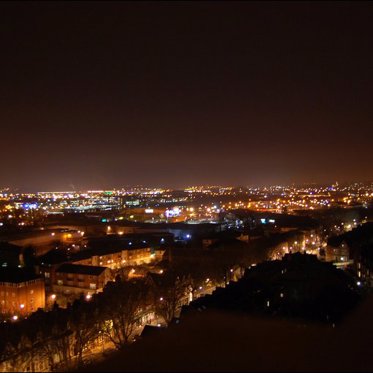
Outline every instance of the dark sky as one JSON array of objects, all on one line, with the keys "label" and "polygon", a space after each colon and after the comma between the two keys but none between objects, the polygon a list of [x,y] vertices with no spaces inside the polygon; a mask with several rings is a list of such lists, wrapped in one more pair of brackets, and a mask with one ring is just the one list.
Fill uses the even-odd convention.
[{"label": "dark sky", "polygon": [[177,187],[201,183],[232,185],[370,180],[373,169],[372,137],[373,133],[373,2],[344,2],[105,2],[21,2],[0,4],[0,86],[1,160],[0,185],[18,187],[28,190],[64,190],[74,188],[105,188],[136,184]]}]

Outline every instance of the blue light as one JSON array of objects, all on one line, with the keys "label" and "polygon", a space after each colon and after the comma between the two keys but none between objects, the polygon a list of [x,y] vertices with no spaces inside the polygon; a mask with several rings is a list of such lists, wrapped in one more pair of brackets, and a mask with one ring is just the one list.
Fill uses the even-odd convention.
[{"label": "blue light", "polygon": [[38,205],[35,203],[25,203],[22,205],[23,209],[27,210],[32,209],[37,209]]}]

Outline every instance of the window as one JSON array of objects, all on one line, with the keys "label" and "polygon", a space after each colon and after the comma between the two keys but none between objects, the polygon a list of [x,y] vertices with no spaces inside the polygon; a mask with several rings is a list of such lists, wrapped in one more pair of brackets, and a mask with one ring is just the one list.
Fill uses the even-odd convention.
[{"label": "window", "polygon": [[57,283],[59,285],[63,285],[63,281],[62,280],[58,280]]},{"label": "window", "polygon": [[44,276],[45,274],[45,278],[50,278],[50,273],[49,272],[45,272]]},{"label": "window", "polygon": [[96,284],[94,283],[90,283],[90,289],[96,289]]}]

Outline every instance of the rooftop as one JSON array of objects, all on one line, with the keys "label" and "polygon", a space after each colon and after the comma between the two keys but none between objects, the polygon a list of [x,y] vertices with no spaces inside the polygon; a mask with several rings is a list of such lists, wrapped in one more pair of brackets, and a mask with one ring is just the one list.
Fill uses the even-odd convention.
[{"label": "rooftop", "polygon": [[21,268],[6,268],[2,267],[1,269],[0,267],[0,282],[15,283],[20,283],[29,281],[37,279],[41,277],[34,273],[35,272],[31,269]]},{"label": "rooftop", "polygon": [[65,263],[67,264],[62,264],[56,271],[56,272],[63,273],[73,273],[80,274],[97,276],[99,275],[107,269],[107,267],[92,266],[80,265]]}]

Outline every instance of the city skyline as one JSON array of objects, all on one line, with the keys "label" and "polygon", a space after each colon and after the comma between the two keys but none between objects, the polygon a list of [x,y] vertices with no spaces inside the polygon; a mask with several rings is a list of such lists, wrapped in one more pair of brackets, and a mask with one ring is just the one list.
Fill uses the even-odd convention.
[{"label": "city skyline", "polygon": [[204,184],[182,185],[179,187],[172,187],[168,185],[153,185],[131,184],[111,186],[106,188],[101,187],[95,188],[76,188],[75,185],[70,185],[71,188],[63,189],[62,188],[50,190],[44,189],[39,190],[35,189],[4,186],[0,186],[0,194],[13,193],[19,194],[52,193],[80,193],[91,192],[120,191],[142,190],[157,191],[186,191],[190,188],[212,189],[219,188],[245,189],[250,190],[272,188],[307,188],[311,187],[316,188],[321,188],[337,186],[349,188],[354,185],[368,186],[373,184],[373,181],[363,181],[341,182],[337,180],[320,183],[311,182],[282,184],[278,183],[272,184],[251,184],[247,185],[219,184]]},{"label": "city skyline", "polygon": [[360,1],[132,1],[22,1],[0,1],[0,372],[171,371],[187,372],[214,371],[373,371],[371,354],[373,299],[373,108],[371,101],[373,82],[373,2]]},{"label": "city skyline", "polygon": [[14,3],[1,3],[0,28],[3,50],[0,66],[2,84],[0,88],[2,135],[0,185],[29,190],[56,190],[109,188],[128,184],[157,185],[175,188],[196,184],[251,185],[368,181],[372,173],[373,155],[370,148],[372,112],[369,98],[373,79],[371,42],[372,4],[361,2],[320,3],[198,2],[148,2],[62,3],[52,2]]}]

